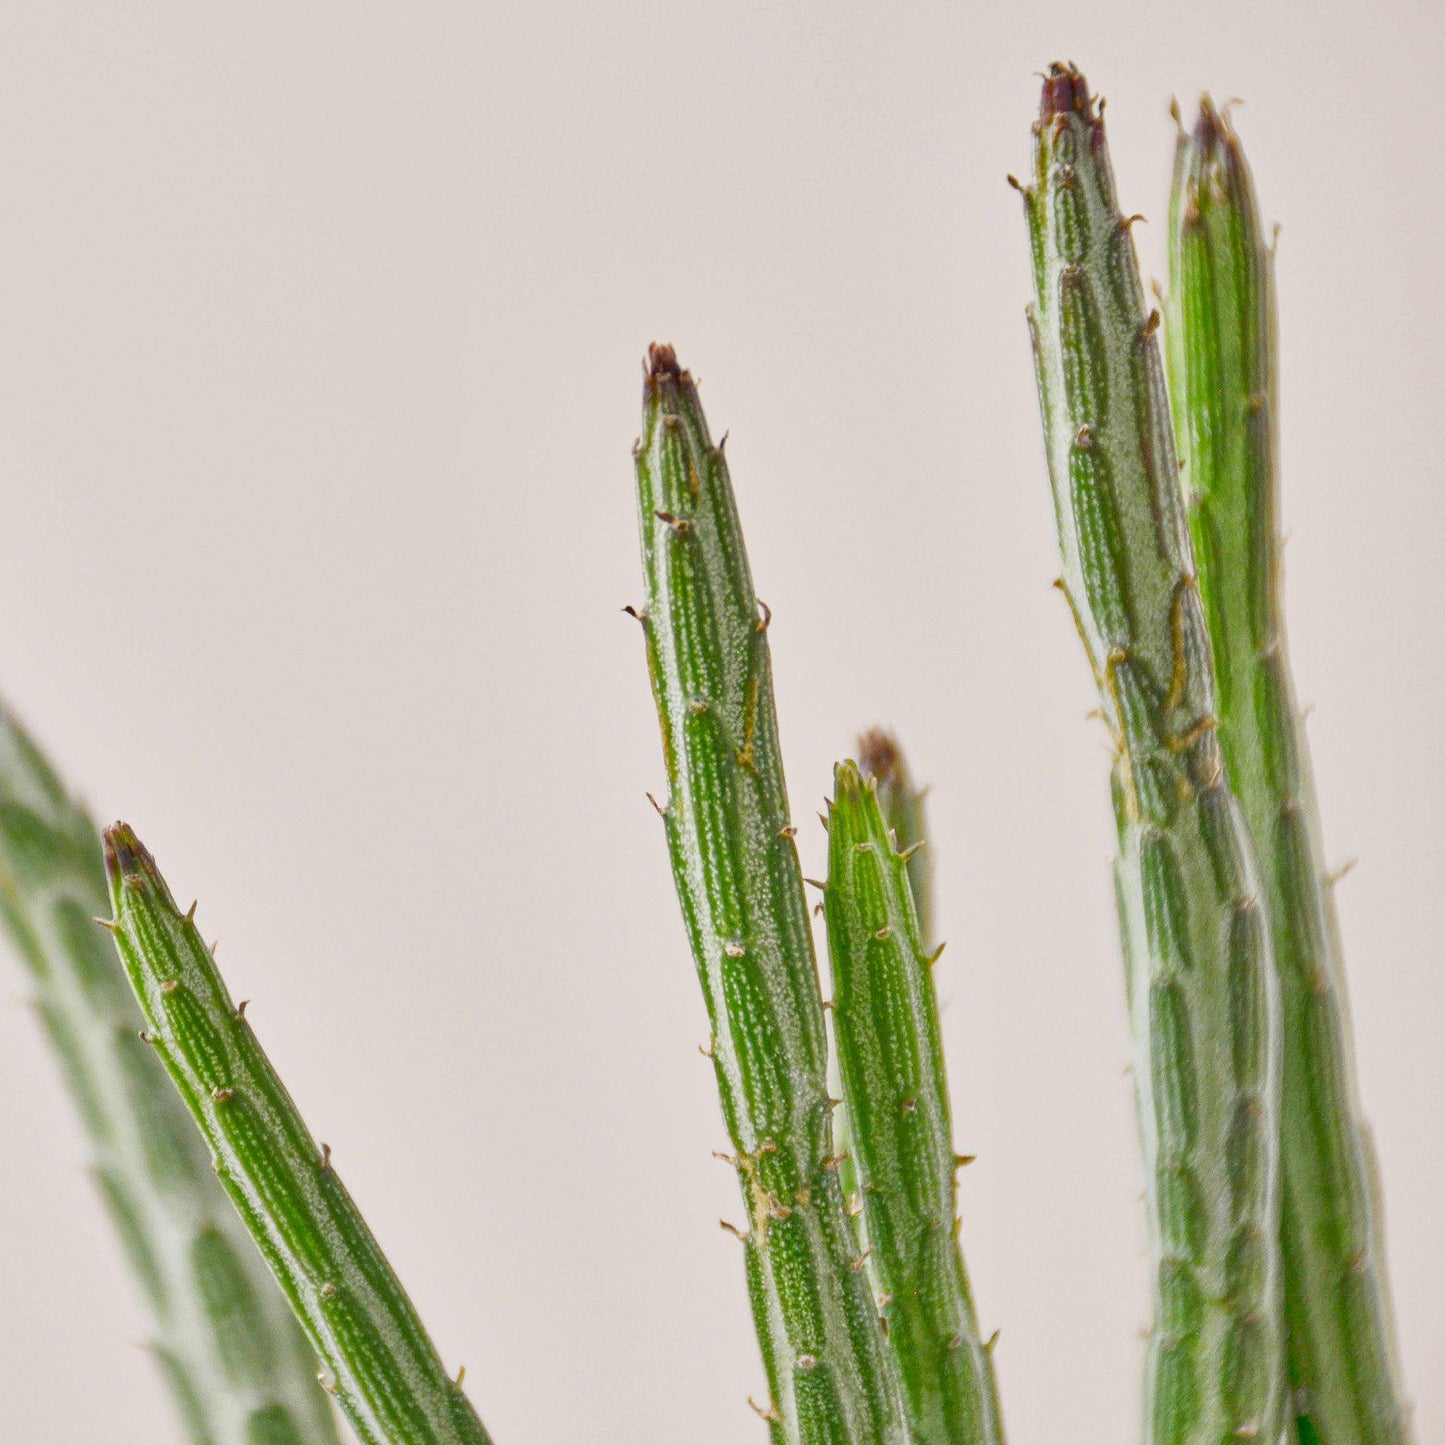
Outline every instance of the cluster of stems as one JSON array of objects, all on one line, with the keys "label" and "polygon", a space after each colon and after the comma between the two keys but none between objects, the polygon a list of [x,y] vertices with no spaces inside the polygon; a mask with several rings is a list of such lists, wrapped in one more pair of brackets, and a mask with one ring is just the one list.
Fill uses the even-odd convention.
[{"label": "cluster of stems", "polygon": [[1148,1186],[1155,1287],[1144,1432],[1149,1442],[1254,1438],[1401,1445],[1409,1438],[1384,1277],[1377,1190],[1354,1078],[1338,931],[1325,870],[1309,758],[1286,656],[1280,567],[1273,256],[1264,236],[1250,172],[1229,121],[1204,99],[1195,128],[1179,135],[1171,205],[1167,397],[1154,313],[1146,310],[1127,219],[1117,205],[1101,115],[1077,69],[1056,64],[1044,81],[1032,180],[1023,190],[1033,255],[1035,298],[1029,314],[1064,575],[1063,579],[1115,745],[1116,876]]},{"label": "cluster of stems", "polygon": [[[1035,289],[1029,314],[1062,577],[1113,748],[1114,869],[1146,1186],[1152,1295],[1141,1434],[1147,1445],[1259,1440],[1275,1445],[1408,1445],[1410,1436],[1386,1287],[1377,1184],[1354,1073],[1342,959],[1306,744],[1286,655],[1280,569],[1273,260],[1238,137],[1208,100],[1178,141],[1170,216],[1168,322],[1147,307],[1127,217],[1118,205],[1100,110],[1077,68],[1055,64],[1045,76],[1025,203]],[[934,982],[931,861],[923,846],[923,801],[891,736],[872,732],[834,773],[824,890],[829,998],[825,997],[786,790],[772,688],[768,609],[757,600],[724,450],[712,441],[694,380],[660,344],[649,351],[635,460],[645,597],[639,610],[662,739],[667,794],[657,805],[710,1025],[709,1045],[744,1216],[737,1226],[768,1391],[755,1406],[776,1445],[1003,1445],[998,1389],[960,1246],[955,1143]],[[351,1198],[226,989],[208,947],[129,827],[97,831],[13,718],[0,712],[0,919],[32,974],[37,1006],[90,1140],[94,1176],[150,1306],[156,1352],[193,1445],[338,1445],[333,1398],[363,1445],[489,1445],[489,1437]]]},{"label": "cluster of stems", "polygon": [[[645,593],[641,621],[662,736],[667,785],[663,816],[677,893],[708,1011],[713,1061],[748,1225],[739,1232],[770,1394],[759,1410],[779,1445],[912,1441],[925,1445],[1002,1440],[990,1352],[981,1342],[957,1238],[953,1146],[934,991],[905,859],[880,807],[880,785],[849,763],[839,767],[830,814],[830,868],[825,894],[841,1101],[830,1097],[828,1037],[819,974],[785,788],[771,682],[768,609],[757,601],[723,448],[713,445],[694,382],[667,346],[649,351],[636,467]],[[917,824],[916,799],[895,769],[883,785],[906,829]],[[846,1161],[834,1131],[833,1109],[842,1102],[852,1158]]]},{"label": "cluster of stems", "polygon": [[150,1317],[153,1352],[177,1408],[180,1424],[192,1445],[338,1445],[333,1411],[317,1380],[317,1358],[297,1327],[212,1169],[210,1158],[154,1050],[142,1038],[144,1019],[97,919],[110,912],[98,831],[16,720],[0,709],[0,918],[31,976],[36,1011],[57,1056],[87,1138],[93,1177],[142,1291]]}]

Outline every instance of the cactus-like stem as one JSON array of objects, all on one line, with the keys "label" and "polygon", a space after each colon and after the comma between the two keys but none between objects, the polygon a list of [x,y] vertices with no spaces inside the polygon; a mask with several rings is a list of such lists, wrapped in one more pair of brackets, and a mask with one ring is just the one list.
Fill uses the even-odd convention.
[{"label": "cactus-like stem", "polygon": [[1283,1017],[1282,1155],[1287,1356],[1296,1408],[1331,1445],[1402,1445],[1410,1433],[1397,1361],[1370,1144],[1357,1093],[1337,919],[1324,862],[1307,740],[1297,709],[1285,642],[1276,450],[1275,316],[1272,251],[1263,234],[1251,173],[1231,125],[1205,98],[1194,130],[1178,138],[1170,223],[1170,297],[1166,330],[1171,396],[1190,498],[1190,524],[1219,680],[1219,735],[1232,783],[1256,838],[1272,925]]},{"label": "cactus-like stem", "polygon": [[908,878],[919,934],[926,946],[932,944],[934,923],[933,852],[926,839],[924,799],[926,789],[917,788],[895,736],[876,727],[860,735],[858,742],[858,767],[865,778],[875,781],[878,805],[898,851],[905,855]]},{"label": "cactus-like stem", "polygon": [[962,1160],[955,1154],[932,966],[937,956],[925,949],[908,876],[908,863],[880,806],[881,785],[846,762],[835,771],[835,792],[829,811],[829,864],[825,906],[834,994],[833,1018],[868,1251],[867,1268],[888,1324],[888,1342],[902,1380],[916,1445],[999,1445],[1003,1434],[989,1347],[981,1341],[958,1236],[956,1172]]},{"label": "cactus-like stem", "polygon": [[[932,853],[925,840],[923,792],[915,788],[902,753],[894,736],[879,727],[861,734],[857,741],[859,771],[875,782],[879,806],[899,852],[904,853],[919,933],[927,946],[932,937]],[[846,1099],[834,1112],[835,1145],[843,1161],[840,1175],[849,1209],[856,1219],[861,1217],[862,1203],[855,1152],[852,1148]],[[834,1020],[835,1045],[830,1056],[830,1089],[841,1099],[844,1092],[836,1042],[836,1018]]]},{"label": "cactus-like stem", "polygon": [[779,754],[765,610],[756,599],[723,450],[711,441],[694,383],[667,346],[649,352],[644,394],[643,431],[635,453],[646,598],[641,614],[662,738],[669,795],[663,813],[675,881],[711,1024],[710,1050],[747,1215],[744,1238],[750,1295],[771,1392],[762,1412],[777,1443],[886,1445],[907,1440],[900,1392],[839,1180],[826,1079],[826,1037],[815,954]]},{"label": "cactus-like stem", "polygon": [[143,1020],[96,917],[109,911],[99,832],[15,719],[0,708],[0,918],[32,974],[36,1010],[60,1062],[88,1139],[94,1178],[143,1292],[150,1314],[154,1350],[189,1438],[196,1445],[334,1445],[338,1437],[330,1402],[316,1381],[317,1362],[209,1166],[210,1161],[158,1059],[139,1037]]},{"label": "cactus-like stem", "polygon": [[1146,1367],[1145,1440],[1155,1444],[1276,1437],[1285,1409],[1279,1244],[1278,1123],[1280,1058],[1278,1001],[1265,904],[1245,818],[1229,787],[1215,731],[1213,663],[1195,578],[1153,315],[1147,315],[1129,225],[1117,208],[1103,125],[1080,73],[1055,65],[1045,80],[1035,135],[1035,177],[1023,194],[1033,249],[1035,301],[1030,320],[1066,591],[1097,682],[1101,712],[1115,742],[1114,793],[1119,849],[1116,870],[1153,1251],[1155,1308]]},{"label": "cactus-like stem", "polygon": [[215,1171],[327,1370],[325,1380],[364,1445],[489,1445],[489,1438],[460,1386],[448,1374],[403,1288],[330,1162],[330,1149],[317,1145],[257,1041],[242,1007],[235,1007],[190,911],[181,913],[153,860],[129,827],[118,823],[104,834],[115,942],[154,1047],[215,1161]]}]

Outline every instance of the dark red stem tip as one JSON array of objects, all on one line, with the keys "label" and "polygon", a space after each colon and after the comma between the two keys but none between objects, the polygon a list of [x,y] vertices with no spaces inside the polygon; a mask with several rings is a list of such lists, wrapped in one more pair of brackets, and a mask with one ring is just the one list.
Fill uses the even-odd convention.
[{"label": "dark red stem tip", "polygon": [[901,771],[901,755],[896,741],[891,734],[880,728],[873,728],[861,735],[858,741],[858,762],[863,774],[874,778],[881,784],[887,785],[896,782]]},{"label": "dark red stem tip", "polygon": [[123,822],[118,822],[103,831],[104,852],[107,869],[123,879],[156,874],[156,865],[150,854],[131,828]]},{"label": "dark red stem tip", "polygon": [[681,379],[683,372],[678,362],[674,348],[668,344],[655,342],[649,345],[647,357],[647,369],[649,378],[655,381],[667,377],[677,380]]},{"label": "dark red stem tip", "polygon": [[1076,114],[1088,120],[1093,118],[1092,101],[1086,79],[1072,62],[1053,62],[1044,78],[1040,106],[1040,120],[1046,122],[1058,116]]}]

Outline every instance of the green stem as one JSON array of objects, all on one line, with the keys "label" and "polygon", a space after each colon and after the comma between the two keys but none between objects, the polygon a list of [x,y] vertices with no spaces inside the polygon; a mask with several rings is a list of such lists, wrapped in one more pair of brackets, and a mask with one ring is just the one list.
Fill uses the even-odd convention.
[{"label": "green stem", "polygon": [[[920,936],[927,942],[932,936],[932,856],[925,839],[923,792],[914,787],[902,753],[893,735],[876,727],[860,735],[857,743],[860,772],[875,782],[879,805],[899,851],[908,855],[906,864]],[[860,1222],[860,1236],[867,1230],[861,1222],[863,1204],[846,1100],[834,1110],[835,1147],[843,1162],[839,1173],[850,1213]],[[836,1042],[836,1017],[833,1048],[830,1057],[830,1088],[840,1099],[844,1092]]]},{"label": "green stem", "polygon": [[0,708],[0,917],[32,975],[36,1009],[60,1062],[87,1136],[94,1177],[142,1290],[150,1313],[154,1352],[193,1445],[334,1445],[338,1438],[329,1401],[316,1382],[317,1362],[229,1203],[159,1061],[138,1037],[143,1020],[94,917],[109,911],[99,832],[13,717]]},{"label": "green stem", "polygon": [[893,836],[896,849],[906,857],[907,875],[920,936],[927,946],[934,937],[933,851],[926,838],[924,800],[926,789],[916,788],[900,745],[892,734],[876,727],[858,737],[858,767],[864,778],[873,780],[884,822]]},{"label": "green stem", "polygon": [[115,942],[153,1044],[213,1157],[218,1177],[329,1373],[328,1384],[364,1445],[489,1445],[489,1438],[459,1385],[449,1378],[407,1295],[331,1164],[327,1147],[318,1148],[240,1010],[234,1004],[190,913],[181,914],[154,862],[130,828],[118,823],[104,834]]},{"label": "green stem", "polygon": [[876,1445],[907,1441],[900,1393],[840,1186],[826,1081],[827,1049],[817,967],[778,748],[765,610],[757,603],[722,448],[713,447],[694,384],[668,347],[654,346],[648,357],[642,436],[635,451],[646,596],[642,620],[670,790],[663,813],[674,877],[711,1023],[710,1049],[748,1220],[743,1236],[753,1311],[769,1380],[770,1400],[761,1409],[775,1442]]},{"label": "green stem", "polygon": [[1118,211],[1102,124],[1080,73],[1056,65],[1046,79],[1035,135],[1036,179],[1024,193],[1034,255],[1035,301],[1030,317],[1066,592],[1097,682],[1101,712],[1115,742],[1114,795],[1119,848],[1116,870],[1154,1263],[1154,1308],[1146,1375],[1145,1440],[1154,1443],[1274,1437],[1284,1412],[1278,1188],[1279,1017],[1268,924],[1248,827],[1229,787],[1215,731],[1214,667],[1196,584],[1155,330],[1159,318],[1147,315],[1128,223]]},{"label": "green stem", "polygon": [[[888,1324],[888,1343],[903,1382],[913,1436],[918,1445],[998,1445],[1004,1439],[989,1346],[981,1341],[958,1235],[956,1172],[963,1160],[954,1152],[944,1060],[930,955],[925,948],[908,876],[908,866],[880,805],[881,785],[845,762],[835,772],[835,794],[829,812],[829,866],[825,905],[834,994],[833,1018],[868,1248],[868,1271]],[[886,771],[892,785],[907,783],[894,768]]]},{"label": "green stem", "polygon": [[1179,135],[1170,222],[1170,299],[1167,331],[1171,394],[1191,499],[1190,522],[1219,677],[1219,736],[1231,777],[1258,843],[1281,989],[1284,1045],[1282,1127],[1286,1320],[1295,1408],[1330,1445],[1402,1445],[1411,1435],[1399,1376],[1369,1138],[1359,1105],[1336,912],[1324,861],[1307,738],[1296,704],[1286,648],[1280,553],[1273,254],[1263,235],[1252,177],[1233,128],[1205,97],[1194,132]]}]

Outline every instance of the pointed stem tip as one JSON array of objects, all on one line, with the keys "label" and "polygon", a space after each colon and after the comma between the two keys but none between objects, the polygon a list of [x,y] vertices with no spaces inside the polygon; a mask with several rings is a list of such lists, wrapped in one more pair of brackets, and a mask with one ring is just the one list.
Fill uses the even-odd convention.
[{"label": "pointed stem tip", "polygon": [[647,357],[647,370],[649,379],[655,381],[666,377],[679,381],[684,373],[678,362],[674,348],[670,344],[653,342],[649,345]]},{"label": "pointed stem tip", "polygon": [[135,879],[159,879],[159,874],[155,860],[130,826],[122,822],[117,822],[104,830],[102,835],[105,866],[110,878],[123,881]]},{"label": "pointed stem tip", "polygon": [[881,786],[887,786],[898,781],[902,760],[899,748],[894,736],[881,728],[872,728],[858,738],[858,763],[863,773],[877,780]]},{"label": "pointed stem tip", "polygon": [[1194,129],[1194,140],[1201,146],[1208,147],[1219,143],[1228,133],[1228,120],[1217,111],[1210,96],[1206,93],[1200,97],[1198,117]]},{"label": "pointed stem tip", "polygon": [[1060,115],[1077,114],[1088,120],[1094,119],[1093,104],[1085,78],[1072,62],[1053,62],[1044,78],[1040,106],[1040,120],[1044,123]]}]

